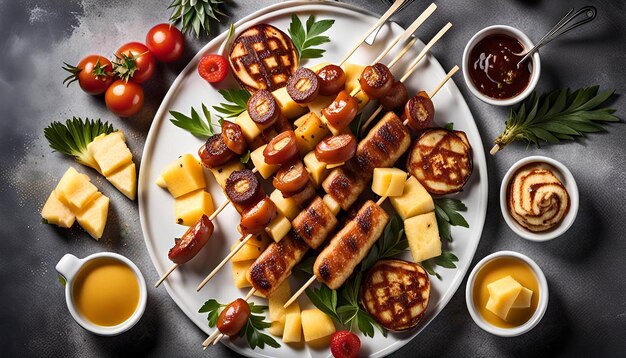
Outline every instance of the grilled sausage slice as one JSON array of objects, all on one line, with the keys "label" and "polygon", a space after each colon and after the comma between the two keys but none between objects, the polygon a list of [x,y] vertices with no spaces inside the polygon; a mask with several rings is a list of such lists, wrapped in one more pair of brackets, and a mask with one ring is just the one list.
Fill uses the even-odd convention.
[{"label": "grilled sausage slice", "polygon": [[356,155],[343,166],[333,170],[322,184],[324,190],[346,210],[355,202],[358,197],[366,188],[368,183],[372,178],[374,167],[390,167],[398,160],[409,147],[411,142],[409,131],[399,118],[392,112],[388,112],[370,131],[366,137],[360,142],[357,148]]},{"label": "grilled sausage slice", "polygon": [[355,268],[362,260],[374,244],[382,234],[389,220],[388,214],[381,208],[372,201],[368,200],[359,211],[353,220],[349,221],[332,239],[329,244],[319,255],[314,264],[314,273],[317,277],[319,281],[325,284],[332,289],[336,289],[342,286],[352,273]]},{"label": "grilled sausage slice", "polygon": [[311,248],[316,249],[323,243],[330,233],[334,230],[338,223],[337,219],[319,196],[317,196],[309,205],[307,208],[300,212],[298,216],[292,221],[292,225],[293,229]]}]

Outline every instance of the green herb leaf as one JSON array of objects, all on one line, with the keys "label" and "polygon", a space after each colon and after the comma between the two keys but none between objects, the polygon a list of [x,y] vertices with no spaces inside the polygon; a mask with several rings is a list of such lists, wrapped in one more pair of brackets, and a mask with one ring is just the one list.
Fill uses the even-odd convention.
[{"label": "green herb leaf", "polygon": [[293,271],[303,273],[307,275],[309,277],[314,275],[313,268],[314,263],[317,257],[315,256],[308,256],[297,265],[294,267]]},{"label": "green herb leaf", "polygon": [[297,15],[292,14],[291,21],[288,31],[296,49],[300,60],[310,58],[318,58],[323,57],[325,50],[311,47],[318,46],[330,42],[330,38],[327,36],[319,36],[333,26],[335,20],[324,20],[316,21],[313,15],[309,16],[306,22],[306,30]]},{"label": "green herb leaf", "polygon": [[219,0],[173,0],[167,9],[173,9],[170,18],[170,22],[174,24],[182,22],[182,32],[193,32],[197,37],[202,33],[209,34],[211,25],[213,21],[219,22],[218,16],[227,16],[219,10],[219,5],[225,1]]},{"label": "green herb leaf", "polygon": [[58,277],[59,282],[63,285],[61,286],[66,286],[66,282],[67,283],[64,277],[60,275],[57,275]]},{"label": "green herb leaf", "polygon": [[456,262],[458,262],[458,257],[448,250],[443,250],[441,255],[429,260],[425,261],[421,263],[425,270],[431,275],[436,276],[440,281],[442,278],[435,270],[432,264],[433,263],[438,266],[445,268],[452,269],[456,268]]},{"label": "green herb leaf", "polygon": [[435,206],[435,210],[439,231],[441,238],[452,242],[451,231],[450,226],[462,226],[468,229],[469,225],[463,216],[458,211],[467,211],[467,207],[458,199],[444,198],[434,199]]},{"label": "green herb leaf", "polygon": [[113,126],[107,122],[103,122],[99,119],[94,121],[87,118],[84,121],[80,118],[74,117],[71,119],[66,120],[65,124],[56,121],[52,123],[44,129],[44,135],[53,150],[67,155],[72,157],[79,163],[95,169],[99,171],[99,167],[94,159],[89,153],[87,149],[87,145],[92,142],[94,138],[102,134],[108,134],[114,131]]},{"label": "green herb leaf", "polygon": [[202,307],[199,309],[199,313],[208,313],[208,323],[209,327],[215,327],[220,313],[221,309],[227,305],[220,304],[216,299],[210,299],[204,303]]},{"label": "green herb leaf", "polygon": [[247,90],[243,89],[229,89],[225,90],[219,90],[219,92],[222,96],[227,102],[220,103],[220,106],[212,106],[218,112],[224,114],[226,118],[230,118],[239,116],[243,112],[247,110],[247,103],[251,95]]},{"label": "green herb leaf", "polygon": [[454,129],[454,123],[452,122],[448,122],[450,123],[447,123],[444,127],[446,130],[451,131]]},{"label": "green herb leaf", "polygon": [[360,268],[361,271],[365,271],[370,268],[373,264],[379,260],[395,256],[405,251],[408,247],[408,241],[404,232],[404,228],[402,220],[398,215],[394,215],[386,226],[382,236],[379,239],[362,262]]},{"label": "green herb leaf", "polygon": [[350,129],[357,139],[359,141],[362,137],[361,129],[363,122],[362,124],[363,120],[360,112],[355,118],[349,125]]},{"label": "green herb leaf", "polygon": [[492,155],[515,140],[522,140],[539,148],[541,141],[551,143],[559,143],[564,140],[573,140],[586,134],[604,130],[599,124],[606,122],[619,122],[618,118],[612,114],[616,111],[610,108],[598,108],[614,94],[614,89],[598,93],[599,85],[586,88],[582,88],[570,94],[569,89],[557,90],[540,96],[534,91],[526,101],[515,110],[511,110],[504,132],[495,140],[495,146],[491,151]]},{"label": "green herb leaf", "polygon": [[329,316],[337,321],[341,322],[337,313],[337,291],[329,289],[326,285],[322,285],[318,288],[307,288],[305,292],[310,300],[316,307]]},{"label": "green herb leaf", "polygon": [[191,107],[191,115],[187,116],[177,111],[170,111],[169,113],[173,116],[170,120],[174,125],[185,130],[189,131],[192,135],[200,137],[209,137],[215,135],[211,120],[211,115],[205,104],[202,104],[202,112],[205,118],[204,121],[198,113],[195,108]]},{"label": "green herb leaf", "polygon": [[240,158],[240,162],[243,164],[247,164],[249,162],[251,153],[249,149],[247,152],[243,154]]}]

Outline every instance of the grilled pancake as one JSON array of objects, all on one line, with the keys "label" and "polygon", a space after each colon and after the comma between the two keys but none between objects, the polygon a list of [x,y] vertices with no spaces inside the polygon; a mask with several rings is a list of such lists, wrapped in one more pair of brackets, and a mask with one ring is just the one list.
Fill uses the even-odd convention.
[{"label": "grilled pancake", "polygon": [[236,38],[231,48],[229,58],[230,66],[237,80],[248,90],[252,92],[262,89],[273,91],[285,86],[288,78],[298,68],[298,59],[297,52],[289,36],[277,28],[267,24],[258,24],[247,29]]},{"label": "grilled pancake", "polygon": [[392,331],[402,331],[415,327],[421,320],[428,305],[430,296],[430,283],[428,275],[421,266],[411,262],[393,259],[394,260],[380,260],[368,271],[361,285],[360,299],[362,304],[371,316],[384,327]]},{"label": "grilled pancake", "polygon": [[473,168],[471,149],[466,143],[467,137],[462,134],[437,128],[425,131],[414,144],[407,161],[407,169],[425,188],[429,192],[435,194],[446,194],[460,191],[468,180]]}]

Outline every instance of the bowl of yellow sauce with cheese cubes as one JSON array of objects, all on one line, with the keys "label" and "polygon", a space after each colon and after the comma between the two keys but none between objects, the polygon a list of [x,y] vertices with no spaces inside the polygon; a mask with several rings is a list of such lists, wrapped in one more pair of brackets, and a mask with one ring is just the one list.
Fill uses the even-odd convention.
[{"label": "bowl of yellow sauce with cheese cubes", "polygon": [[476,324],[484,330],[495,335],[506,337],[518,336],[529,331],[537,325],[544,315],[547,308],[549,295],[547,281],[540,267],[530,258],[522,254],[511,251],[500,251],[483,258],[474,268],[469,276],[466,288],[466,301],[469,312]]}]

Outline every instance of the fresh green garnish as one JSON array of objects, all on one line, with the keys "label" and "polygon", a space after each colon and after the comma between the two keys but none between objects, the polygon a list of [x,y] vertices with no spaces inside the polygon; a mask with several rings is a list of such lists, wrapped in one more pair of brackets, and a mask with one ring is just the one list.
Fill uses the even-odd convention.
[{"label": "fresh green garnish", "polygon": [[443,250],[441,255],[429,260],[427,260],[421,263],[425,270],[431,275],[435,276],[441,280],[442,278],[435,270],[432,264],[446,268],[451,269],[456,268],[455,262],[458,262],[458,257],[454,255],[451,251]]},{"label": "fresh green garnish", "polygon": [[447,123],[444,127],[444,129],[449,130],[447,131],[452,131],[454,127],[454,123],[452,122]]},{"label": "fresh green garnish", "polygon": [[240,162],[243,164],[247,164],[249,162],[251,153],[250,150],[247,150],[247,152],[243,154],[240,158]]},{"label": "fresh green garnish", "polygon": [[304,28],[300,19],[294,14],[292,14],[291,21],[288,31],[296,49],[300,60],[310,58],[322,58],[325,50],[317,48],[313,48],[313,46],[318,46],[330,42],[330,38],[327,36],[320,36],[334,24],[335,20],[324,20],[316,21],[313,15],[310,15],[306,22],[306,29]]},{"label": "fresh green garnish", "polygon": [[66,286],[66,282],[67,283],[64,277],[60,275],[56,275],[58,276],[58,280],[61,284],[62,286]]},{"label": "fresh green garnish", "polygon": [[247,103],[251,95],[247,90],[241,89],[229,89],[225,90],[219,90],[219,92],[227,102],[220,103],[220,106],[212,106],[218,112],[224,114],[226,118],[237,117],[243,112],[247,110]]},{"label": "fresh green garnish", "polygon": [[[258,347],[262,349],[267,345],[275,348],[279,348],[280,344],[270,336],[262,332],[266,328],[270,327],[270,323],[265,321],[264,311],[268,308],[267,306],[257,305],[252,302],[248,302],[250,310],[250,315],[246,324],[239,333],[239,336],[246,338],[251,349]],[[227,305],[219,303],[216,299],[210,299],[204,303],[202,307],[199,309],[199,313],[207,313],[208,325],[212,328],[216,326],[220,313]]]},{"label": "fresh green garnish", "polygon": [[395,256],[405,251],[408,247],[408,241],[404,232],[403,222],[399,215],[394,215],[385,228],[383,234],[372,248],[365,258],[361,263],[360,270],[365,271],[371,267],[379,260]]},{"label": "fresh green garnish", "polygon": [[444,198],[434,199],[435,207],[435,211],[440,237],[450,242],[452,241],[451,232],[451,226],[461,226],[469,229],[469,225],[463,216],[458,211],[467,211],[467,207],[458,199]]},{"label": "fresh green garnish", "polygon": [[189,131],[192,135],[200,137],[209,137],[215,134],[211,120],[211,115],[205,104],[202,104],[202,111],[206,120],[203,120],[196,110],[192,106],[191,111],[191,116],[187,116],[177,111],[170,111],[169,113],[173,116],[170,120],[174,125],[185,130]]},{"label": "fresh green garnish", "polygon": [[210,31],[210,25],[213,20],[219,22],[218,16],[227,16],[219,10],[219,5],[224,2],[221,0],[173,0],[167,9],[173,9],[169,21],[175,24],[182,21],[182,32],[194,32],[197,38],[203,32],[208,35]]},{"label": "fresh green garnish", "polygon": [[522,140],[540,147],[540,141],[552,143],[558,143],[564,140],[572,140],[587,133],[599,132],[605,130],[598,123],[605,122],[616,122],[620,120],[614,115],[615,109],[599,107],[614,94],[614,89],[598,93],[599,85],[586,88],[582,88],[570,94],[569,89],[558,90],[539,96],[534,91],[528,99],[515,110],[511,110],[504,132],[495,140],[495,145],[490,152],[493,155],[507,145],[516,140]]},{"label": "fresh green garnish", "polygon": [[68,119],[65,124],[57,121],[53,122],[44,129],[44,135],[53,150],[73,157],[79,163],[88,166],[99,171],[99,167],[87,149],[87,145],[92,142],[94,138],[102,134],[108,134],[114,131],[113,126],[107,122],[102,122],[100,119],[96,120],[85,119],[84,121],[78,117],[73,117],[72,119]]},{"label": "fresh green garnish", "polygon": [[355,136],[358,141],[362,138],[361,128],[363,123],[362,124],[363,120],[360,112],[349,125],[349,127],[352,132]]}]

